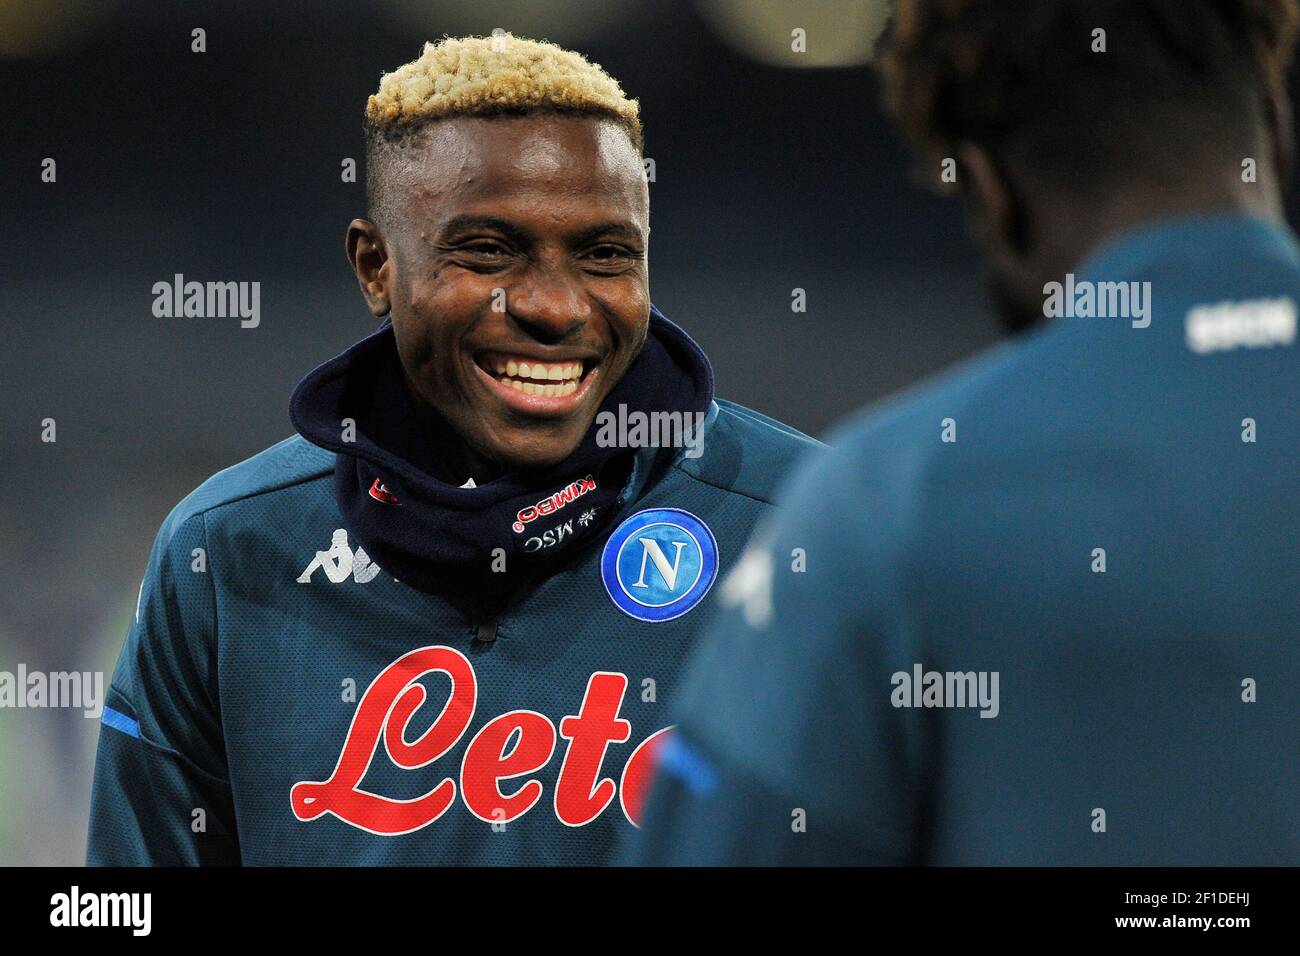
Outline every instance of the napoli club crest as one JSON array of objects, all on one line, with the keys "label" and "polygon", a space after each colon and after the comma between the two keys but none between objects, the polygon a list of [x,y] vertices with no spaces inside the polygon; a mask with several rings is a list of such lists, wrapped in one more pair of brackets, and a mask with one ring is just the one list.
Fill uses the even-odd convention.
[{"label": "napoli club crest", "polygon": [[604,585],[613,603],[631,617],[648,622],[663,622],[679,617],[698,605],[713,585],[719,566],[717,543],[710,529],[697,517],[681,509],[666,508],[640,511],[622,522],[607,541],[602,555],[601,570]]}]

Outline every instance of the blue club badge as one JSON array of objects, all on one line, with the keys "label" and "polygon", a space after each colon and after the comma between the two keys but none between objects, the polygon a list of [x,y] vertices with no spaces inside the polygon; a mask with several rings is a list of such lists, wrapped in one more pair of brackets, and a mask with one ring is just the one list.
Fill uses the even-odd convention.
[{"label": "blue club badge", "polygon": [[674,619],[690,611],[705,597],[717,576],[719,565],[717,543],[711,531],[699,518],[681,509],[664,508],[640,511],[623,521],[611,535],[604,548],[601,565],[603,583],[612,601],[629,616],[646,622],[661,622]]}]

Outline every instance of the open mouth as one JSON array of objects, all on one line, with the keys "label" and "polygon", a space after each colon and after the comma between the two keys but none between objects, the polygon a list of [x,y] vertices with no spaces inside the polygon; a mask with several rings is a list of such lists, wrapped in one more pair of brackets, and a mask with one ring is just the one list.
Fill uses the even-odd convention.
[{"label": "open mouth", "polygon": [[575,408],[584,398],[598,370],[599,361],[579,358],[552,360],[498,352],[484,352],[474,357],[475,365],[492,383],[500,395],[512,405],[529,411],[562,412]]}]

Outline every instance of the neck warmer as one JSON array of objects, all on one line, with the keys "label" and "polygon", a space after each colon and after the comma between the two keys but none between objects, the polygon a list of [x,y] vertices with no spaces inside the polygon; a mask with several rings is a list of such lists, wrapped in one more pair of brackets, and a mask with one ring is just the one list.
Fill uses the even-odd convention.
[{"label": "neck warmer", "polygon": [[[601,405],[596,419],[572,455],[552,468],[509,473],[477,486],[457,487],[446,462],[457,438],[450,426],[417,411],[402,374],[391,322],[307,375],[296,388],[290,402],[290,419],[303,438],[335,454],[334,494],[346,528],[373,561],[404,583],[438,595],[502,595],[549,576],[630,511],[641,491],[678,451],[672,448],[600,447],[596,439],[601,412],[650,413],[707,414],[713,400],[713,372],[706,356],[688,335],[652,307],[646,345]],[[355,422],[354,432],[345,434],[344,419]]]}]

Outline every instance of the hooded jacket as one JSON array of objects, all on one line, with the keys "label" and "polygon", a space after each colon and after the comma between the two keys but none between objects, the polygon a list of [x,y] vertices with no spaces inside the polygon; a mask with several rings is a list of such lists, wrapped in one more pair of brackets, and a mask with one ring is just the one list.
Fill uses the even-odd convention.
[{"label": "hooded jacket", "polygon": [[[438,474],[439,435],[419,431],[388,376],[396,356],[387,326],[308,376],[295,392],[291,414],[301,433],[209,479],[174,508],[157,536],[126,642],[108,692],[95,771],[88,853],[90,865],[265,864],[291,865],[602,864],[638,819],[651,759],[664,740],[682,660],[725,588],[717,586],[770,504],[775,483],[795,458],[818,443],[756,412],[712,397],[712,369],[696,344],[655,310],[647,345],[601,411],[651,414],[667,403],[703,422],[690,447],[636,446],[611,454],[589,439],[559,468],[459,489]],[[336,426],[343,417],[354,421],[356,434],[344,442]]]}]

